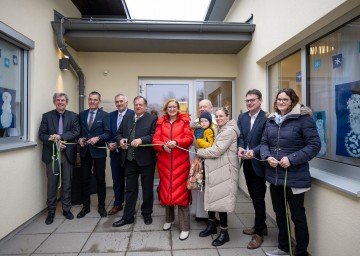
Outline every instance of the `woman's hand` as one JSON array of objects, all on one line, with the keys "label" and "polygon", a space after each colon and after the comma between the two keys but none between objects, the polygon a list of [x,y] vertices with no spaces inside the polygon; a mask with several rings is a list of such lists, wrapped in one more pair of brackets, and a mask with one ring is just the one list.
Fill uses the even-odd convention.
[{"label": "woman's hand", "polygon": [[268,156],[267,161],[271,167],[276,168],[279,163],[274,157],[269,157]]},{"label": "woman's hand", "polygon": [[279,165],[282,166],[283,168],[287,168],[291,165],[289,160],[288,157],[285,156],[280,160]]},{"label": "woman's hand", "polygon": [[176,141],[168,141],[165,145],[169,148],[171,149],[175,147],[176,145]]}]

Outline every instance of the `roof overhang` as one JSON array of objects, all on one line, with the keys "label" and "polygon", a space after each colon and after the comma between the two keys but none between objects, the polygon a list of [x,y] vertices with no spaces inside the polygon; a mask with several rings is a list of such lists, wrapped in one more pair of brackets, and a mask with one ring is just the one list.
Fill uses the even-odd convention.
[{"label": "roof overhang", "polygon": [[120,19],[98,19],[94,18],[84,19],[79,19],[62,17],[61,19],[56,19],[52,24],[55,31],[61,30],[66,44],[70,46],[77,51],[84,52],[129,52],[152,53],[189,53],[212,54],[236,54],[247,44],[251,41],[255,26],[254,24],[244,23],[214,22],[166,21],[152,21]]}]

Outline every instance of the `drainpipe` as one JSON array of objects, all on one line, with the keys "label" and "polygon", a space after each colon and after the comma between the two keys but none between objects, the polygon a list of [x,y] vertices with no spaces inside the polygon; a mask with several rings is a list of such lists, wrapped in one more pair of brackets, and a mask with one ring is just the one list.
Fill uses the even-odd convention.
[{"label": "drainpipe", "polygon": [[63,24],[65,17],[61,17],[60,24],[60,28],[57,27],[55,30],[56,31],[57,39],[57,44],[62,53],[68,57],[69,59],[69,63],[78,76],[79,82],[79,112],[83,111],[84,109],[85,85],[85,78],[83,73],[81,69],[67,48],[67,46],[65,45],[63,36],[65,32],[63,28]]}]

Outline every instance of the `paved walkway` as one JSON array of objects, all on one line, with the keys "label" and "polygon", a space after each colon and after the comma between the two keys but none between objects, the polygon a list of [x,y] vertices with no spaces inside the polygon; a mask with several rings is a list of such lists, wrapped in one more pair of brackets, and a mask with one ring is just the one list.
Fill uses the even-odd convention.
[{"label": "paved walkway", "polygon": [[[162,256],[213,256],[224,255],[228,256],[239,255],[264,256],[266,251],[276,248],[277,244],[277,226],[270,220],[266,221],[269,228],[269,235],[265,237],[262,247],[255,250],[248,250],[246,247],[251,237],[241,233],[245,227],[251,227],[253,223],[254,213],[251,202],[240,190],[238,194],[235,213],[230,214],[228,218],[230,241],[220,247],[214,247],[210,244],[216,235],[204,238],[199,237],[198,233],[205,228],[205,223],[196,221],[191,216],[191,230],[189,238],[184,241],[179,240],[178,221],[176,216],[175,222],[170,231],[162,231],[165,211],[155,200],[153,215],[153,222],[150,226],[145,225],[139,211],[137,211],[135,223],[118,228],[111,227],[113,222],[120,219],[122,215],[122,210],[118,215],[100,218],[97,209],[97,197],[92,195],[92,201],[91,212],[81,219],[76,218],[77,213],[81,210],[81,205],[73,206],[72,211],[76,219],[70,221],[63,218],[61,206],[57,208],[56,216],[54,221],[50,226],[44,223],[47,214],[45,211],[36,218],[20,228],[18,232],[0,241],[0,255],[98,255],[141,256],[157,255]],[[107,209],[111,209],[113,198],[112,188],[107,190]],[[137,210],[140,206],[141,199],[138,199]]]}]

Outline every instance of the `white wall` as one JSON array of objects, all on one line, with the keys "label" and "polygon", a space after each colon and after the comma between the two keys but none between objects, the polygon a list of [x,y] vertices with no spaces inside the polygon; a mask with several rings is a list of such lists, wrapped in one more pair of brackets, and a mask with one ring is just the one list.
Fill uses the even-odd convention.
[{"label": "white wall", "polygon": [[[236,95],[237,99],[243,99],[246,91],[254,87],[260,89],[266,96],[267,92],[266,69],[266,62],[275,58],[341,16],[350,12],[356,7],[360,5],[360,1],[326,0],[304,0],[300,1],[290,0],[267,1],[255,0],[236,0],[226,20],[231,21],[245,21],[251,14],[255,15],[253,21],[256,26],[252,42],[237,55],[238,73],[236,81]],[[318,182],[314,182],[311,191],[307,192],[305,201],[310,233],[310,239],[309,252],[314,256],[359,255],[360,247],[360,236],[359,232],[360,224],[360,200],[333,189]],[[269,192],[266,199],[268,213],[274,218]],[[247,190],[243,174],[239,185],[245,192]],[[246,106],[242,102],[236,108],[246,110]],[[263,103],[263,109],[268,110],[268,101]]]},{"label": "white wall", "polygon": [[[79,63],[86,77],[86,96],[90,92],[94,90],[98,91],[102,96],[102,101],[114,101],[114,96],[118,93],[122,93],[128,96],[129,102],[129,108],[133,108],[132,99],[138,95],[138,82],[139,78],[204,78],[225,78],[232,79],[236,77],[237,68],[235,55],[203,54],[198,55],[192,54],[173,54],[129,53],[93,53],[87,52],[85,53],[78,53],[78,57]],[[106,177],[107,186],[112,186],[111,170],[109,164],[110,160],[107,160]],[[85,109],[88,108],[87,100],[85,100]],[[102,73],[106,70],[108,72],[106,76]]]},{"label": "white wall", "polygon": [[[70,95],[69,109],[77,111],[78,105],[77,80],[71,72],[65,74],[59,70],[58,55],[54,34],[50,23],[53,19],[54,9],[69,17],[79,17],[79,13],[70,0],[41,0],[23,1],[1,0],[0,20],[7,25],[35,42],[35,48],[30,53],[30,107],[29,111],[30,129],[30,140],[39,142],[37,135],[42,113],[53,109],[52,98],[53,93],[57,91],[64,91]],[[0,239],[37,214],[46,207],[46,178],[44,165],[41,161],[41,143],[36,147],[0,153],[1,168],[0,173],[0,203],[1,207],[0,216]]]}]

